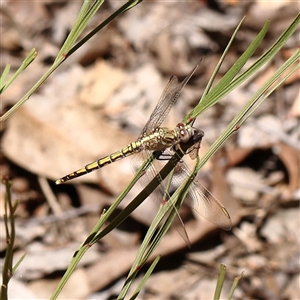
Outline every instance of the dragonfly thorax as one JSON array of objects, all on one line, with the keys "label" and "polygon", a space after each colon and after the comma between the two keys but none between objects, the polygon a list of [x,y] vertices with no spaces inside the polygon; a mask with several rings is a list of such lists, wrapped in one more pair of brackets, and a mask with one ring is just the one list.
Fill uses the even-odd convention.
[{"label": "dragonfly thorax", "polygon": [[162,151],[166,149],[174,146],[180,143],[184,143],[188,142],[194,133],[194,131],[192,127],[188,125],[182,123],[178,123],[174,129],[170,129],[165,127],[159,127],[152,131],[144,135],[140,140],[141,145],[144,149],[148,150],[157,151]]}]

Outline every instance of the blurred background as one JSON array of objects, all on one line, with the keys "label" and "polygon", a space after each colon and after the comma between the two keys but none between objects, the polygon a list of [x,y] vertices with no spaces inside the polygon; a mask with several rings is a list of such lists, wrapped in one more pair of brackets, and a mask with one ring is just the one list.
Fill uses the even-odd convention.
[{"label": "blurred background", "polygon": [[[11,299],[44,299],[50,297],[79,245],[83,242],[97,221],[102,211],[112,203],[133,177],[130,158],[123,159],[97,171],[60,186],[54,184],[55,180],[99,158],[119,150],[138,138],[171,75],[176,75],[181,82],[202,57],[201,63],[163,125],[172,128],[197,104],[213,71],[233,32],[245,14],[246,18],[216,78],[216,83],[250,44],[269,18],[271,22],[267,35],[250,61],[248,66],[267,50],[278,38],[299,12],[299,3],[292,1],[199,1],[179,2],[145,1],[114,20],[62,64],[45,83],[1,128],[1,177],[6,174],[12,181],[13,198],[20,200],[16,215],[16,229],[15,260],[26,252],[26,256],[10,283]],[[299,73],[296,72],[264,102],[238,132],[229,139],[224,146],[204,168],[197,180],[213,193],[230,213],[233,224],[231,232],[218,229],[185,206],[181,215],[191,242],[191,250],[175,229],[171,230],[156,251],[162,255],[162,260],[149,280],[139,299],[212,299],[220,264],[227,264],[227,275],[223,291],[226,296],[235,277],[245,272],[233,299],[300,299],[299,222],[299,118],[300,114]],[[29,50],[34,47],[38,52],[37,58],[1,97],[1,115],[14,105],[49,68],[72,27],[81,6],[81,1],[49,1],[38,2],[4,1],[1,7],[1,72],[9,62],[13,71],[18,69]],[[89,250],[61,294],[61,299],[115,299],[122,286],[147,229],[157,210],[156,202],[149,198],[118,228]],[[274,60],[197,119],[195,125],[205,132],[200,151],[201,157],[257,90],[292,54],[299,45],[299,28]],[[122,5],[120,1],[106,1],[92,21],[86,34]],[[140,191],[137,185],[120,205],[121,210]],[[6,242],[3,228],[1,232],[1,258],[5,256]],[[1,212],[5,202],[1,193]]]}]

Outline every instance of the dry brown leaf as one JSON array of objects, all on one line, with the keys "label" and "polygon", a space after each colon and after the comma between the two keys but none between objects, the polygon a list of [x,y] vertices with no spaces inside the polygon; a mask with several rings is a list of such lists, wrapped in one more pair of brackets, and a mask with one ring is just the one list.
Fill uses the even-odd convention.
[{"label": "dry brown leaf", "polygon": [[[10,118],[3,140],[2,146],[5,155],[17,164],[32,172],[55,180],[101,157],[121,149],[134,139],[134,137],[113,127],[105,120],[101,119],[101,114],[84,105],[78,103],[75,98],[82,74],[82,70],[78,67],[73,67],[67,76],[62,73],[53,80],[51,85],[46,87],[43,94],[34,96]],[[101,175],[105,180],[107,172],[111,172],[110,178],[106,183],[113,192],[119,192],[129,180],[128,176],[131,172],[130,163],[118,162],[116,167],[112,167],[103,171]],[[99,178],[100,172],[95,172],[79,179],[83,181],[96,182]],[[71,77],[74,84],[68,84]],[[114,173],[111,169],[115,168]]]},{"label": "dry brown leaf", "polygon": [[291,108],[288,113],[288,118],[295,118],[300,116],[300,93],[298,93],[298,95],[296,99],[295,99],[293,104]]},{"label": "dry brown leaf", "polygon": [[118,88],[124,83],[125,79],[125,73],[120,69],[111,66],[107,63],[103,60],[97,61],[95,65],[85,72],[82,83],[82,87],[81,91],[79,95],[79,100],[84,103],[88,104],[90,106],[98,107],[106,103]]},{"label": "dry brown leaf", "polygon": [[129,270],[133,263],[136,255],[138,251],[138,247],[126,249],[115,251],[111,251],[105,255],[96,263],[90,266],[86,269],[89,275],[88,280],[89,278],[89,284],[91,291],[95,292],[102,289],[123,275]]},{"label": "dry brown leaf", "polygon": [[289,176],[289,196],[291,196],[300,186],[299,177],[300,179],[300,173],[299,169],[300,165],[300,155],[299,150],[295,149],[288,145],[282,142],[281,141],[277,147],[276,146],[277,154],[284,164],[287,169]]},{"label": "dry brown leaf", "polygon": [[211,190],[212,194],[223,204],[230,214],[233,225],[238,224],[240,221],[241,216],[240,211],[240,205],[236,198],[233,195],[231,191],[225,175],[227,167],[224,163],[224,159],[220,151],[212,158],[213,164],[212,189]]}]

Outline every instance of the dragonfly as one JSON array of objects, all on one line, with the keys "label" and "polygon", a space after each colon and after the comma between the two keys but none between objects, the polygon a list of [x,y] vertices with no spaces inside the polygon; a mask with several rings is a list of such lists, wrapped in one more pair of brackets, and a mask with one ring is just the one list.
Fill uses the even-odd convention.
[{"label": "dragonfly", "polygon": [[[166,127],[160,127],[177,100],[182,90],[195,72],[200,62],[198,62],[191,72],[187,76],[180,84],[176,75],[171,76],[155,108],[137,140],[129,144],[122,149],[97,160],[57,180],[55,184],[61,184],[99,169],[116,161],[135,154],[142,153],[147,156],[150,153],[159,153],[158,158],[163,157],[164,153],[169,158],[171,153],[179,149],[184,153],[188,153],[192,160],[198,157],[198,152],[202,138],[205,135],[203,131],[190,125],[179,122],[173,130]],[[227,210],[208,190],[198,183],[194,181],[191,186],[188,195],[190,200],[188,205],[205,218],[212,223],[226,230],[231,229],[231,219]],[[183,161],[179,161],[175,167],[182,174],[188,174],[189,172]],[[156,173],[155,169],[152,165],[150,169],[152,173]]]}]

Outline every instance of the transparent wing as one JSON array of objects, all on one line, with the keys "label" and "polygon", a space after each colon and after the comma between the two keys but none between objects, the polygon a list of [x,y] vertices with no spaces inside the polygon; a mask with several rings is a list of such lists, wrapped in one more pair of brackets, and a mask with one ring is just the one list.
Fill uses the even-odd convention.
[{"label": "transparent wing", "polygon": [[[191,185],[184,203],[206,219],[217,226],[226,230],[230,230],[232,226],[231,218],[225,207],[213,196],[211,192],[198,182],[194,180]],[[171,183],[170,192],[174,192],[186,178],[191,174],[184,162],[180,161],[176,166],[174,175]],[[157,207],[170,198],[168,193],[166,199],[162,199],[165,193],[167,184],[167,177],[150,195],[151,199],[156,203]],[[140,180],[143,186],[146,186],[155,176],[159,176],[158,173],[162,166],[157,167],[156,164],[162,162],[156,160],[147,170]],[[183,223],[177,210],[177,216],[174,221],[175,228],[184,240],[189,247],[190,245],[189,239]],[[132,159],[132,165],[135,172],[139,168],[141,164],[150,153],[149,151],[143,151],[140,153],[135,155]],[[164,152],[164,158],[170,157],[175,153],[167,149]]]},{"label": "transparent wing", "polygon": [[[226,230],[231,229],[232,225],[230,216],[225,207],[214,197],[212,193],[196,180],[194,180],[191,185],[184,203],[190,207],[200,215],[217,226]],[[183,161],[177,163],[171,185],[171,191],[173,191],[179,187],[182,183],[191,173],[186,165]],[[157,167],[157,163],[161,163],[161,161],[155,162],[146,172],[144,176],[143,175],[140,182],[144,185],[148,184],[158,173],[162,166]],[[158,204],[161,204],[165,191],[166,181],[163,181],[155,190],[151,196]],[[137,154],[134,159],[136,167],[139,167],[144,159],[143,154]],[[163,154],[165,158],[170,157],[175,153],[170,150],[166,149]]]},{"label": "transparent wing", "polygon": [[[159,161],[155,160],[149,167],[146,171],[145,173],[139,180],[142,185],[145,186],[156,176],[158,176],[159,170],[160,170],[162,166]],[[151,155],[151,151],[144,150],[134,155],[131,160],[131,164],[134,174],[138,170],[144,161]],[[160,205],[162,200],[163,200],[163,195],[165,190],[165,186],[164,181],[161,181],[161,184],[157,186],[157,188],[152,192],[151,197],[153,200],[154,198],[158,205]]]},{"label": "transparent wing", "polygon": [[[164,202],[169,200],[170,196],[168,193],[165,195],[168,177],[161,181],[161,183],[157,187],[151,194],[150,197],[154,202],[158,209]],[[145,186],[156,176],[159,176],[159,170],[165,165],[161,161],[155,160],[153,164],[149,167],[145,173],[139,180],[142,185]],[[173,222],[173,224],[180,235],[190,248],[190,242],[183,222],[176,208],[173,206],[176,211],[176,216]],[[150,152],[145,150],[133,156],[131,162],[134,173],[139,169],[144,160],[151,154],[151,150]],[[165,217],[166,218],[168,217],[168,213]],[[171,151],[169,153],[171,156]],[[164,195],[166,196],[164,200]]]},{"label": "transparent wing", "polygon": [[[196,180],[194,180],[191,185],[187,196],[184,203],[190,207],[200,215],[209,221],[217,226],[226,230],[230,230],[232,226],[231,218],[225,207],[217,200],[209,190],[204,187],[201,183]],[[191,174],[188,168],[184,162],[179,162],[176,167],[177,171],[173,179],[175,185],[181,184],[185,178]]]},{"label": "transparent wing", "polygon": [[207,189],[198,181],[194,181],[191,186],[187,199],[186,198],[185,203],[193,209],[199,214],[206,219],[217,226],[225,230],[229,230],[232,228],[232,224],[230,216],[228,212],[224,206],[213,196],[211,192]]},{"label": "transparent wing", "polygon": [[175,76],[171,76],[168,83],[165,88],[155,108],[152,113],[141,134],[141,135],[145,133],[149,132],[158,127],[159,127],[166,117],[174,104],[176,100],[175,95],[177,90],[176,88],[178,85],[178,78]]},{"label": "transparent wing", "polygon": [[197,158],[200,147],[201,141],[200,141],[196,143],[191,147],[187,150],[187,152],[192,160],[195,160]]},{"label": "transparent wing", "polygon": [[180,83],[178,85],[178,78],[175,76],[171,76],[171,77],[162,94],[158,102],[149,119],[142,131],[141,136],[146,133],[151,131],[156,128],[160,126],[168,114],[170,110],[178,98],[182,89],[187,83],[194,73],[198,66],[199,62],[197,64],[187,77]]}]

